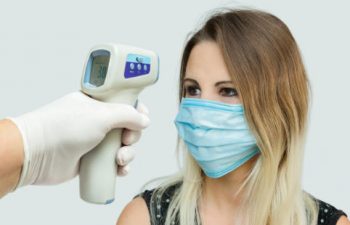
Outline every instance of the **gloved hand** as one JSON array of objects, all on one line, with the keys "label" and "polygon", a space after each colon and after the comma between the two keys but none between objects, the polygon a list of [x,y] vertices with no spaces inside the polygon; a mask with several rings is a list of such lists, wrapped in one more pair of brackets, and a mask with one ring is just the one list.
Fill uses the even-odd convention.
[{"label": "gloved hand", "polygon": [[139,103],[137,109],[132,106],[124,104],[115,104],[100,102],[91,98],[80,92],[74,92],[63,97],[43,107],[15,118],[10,118],[17,126],[22,134],[24,146],[24,161],[20,179],[16,188],[26,185],[35,184],[55,184],[63,182],[73,178],[78,174],[80,158],[100,143],[108,132],[115,128],[126,128],[122,135],[122,143],[125,145],[116,153],[116,161],[118,164],[118,175],[125,175],[128,171],[128,163],[134,158],[134,151],[131,145],[139,140],[141,134],[141,130],[145,128],[149,125],[148,110],[143,104]]},{"label": "gloved hand", "polygon": [[[131,145],[135,143],[140,139],[141,135],[141,130],[131,130],[127,128],[123,130],[122,137],[121,141],[123,146],[119,149],[116,156],[116,160],[118,167],[117,173],[119,176],[123,176],[127,175],[130,169],[129,163],[133,160],[135,156],[135,152],[134,147]],[[148,121],[149,120],[148,116],[149,112],[147,108],[143,103],[139,102],[137,106],[137,111],[147,116]]]}]

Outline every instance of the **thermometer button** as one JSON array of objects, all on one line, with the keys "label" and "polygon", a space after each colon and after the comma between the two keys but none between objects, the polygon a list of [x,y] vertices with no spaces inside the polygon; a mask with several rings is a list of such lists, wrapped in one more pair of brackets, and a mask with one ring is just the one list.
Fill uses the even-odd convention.
[{"label": "thermometer button", "polygon": [[140,70],[141,70],[141,64],[137,64],[137,69]]},{"label": "thermometer button", "polygon": [[130,69],[132,69],[133,70],[135,66],[134,63],[130,63]]}]

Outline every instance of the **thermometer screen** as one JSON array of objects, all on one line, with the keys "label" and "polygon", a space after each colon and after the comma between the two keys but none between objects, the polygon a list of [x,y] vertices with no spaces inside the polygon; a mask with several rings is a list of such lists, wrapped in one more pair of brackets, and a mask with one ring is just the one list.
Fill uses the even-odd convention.
[{"label": "thermometer screen", "polygon": [[104,84],[108,68],[109,61],[110,57],[109,55],[100,55],[94,57],[92,62],[91,69],[90,79],[89,83],[98,87]]}]

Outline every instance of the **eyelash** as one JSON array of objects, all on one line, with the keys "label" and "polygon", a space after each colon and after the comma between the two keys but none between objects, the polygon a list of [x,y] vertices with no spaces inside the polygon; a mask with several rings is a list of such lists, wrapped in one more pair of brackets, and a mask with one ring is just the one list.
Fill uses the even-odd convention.
[{"label": "eyelash", "polygon": [[[229,90],[231,93],[233,90],[234,94],[224,95],[222,96],[226,97],[229,97],[238,96],[238,94],[236,90],[237,89],[231,88],[221,88],[220,90],[220,94],[223,91],[225,91],[227,94]],[[191,96],[197,95],[195,94],[191,94],[191,91],[196,90],[194,89],[201,90],[197,87],[199,86],[190,85],[185,87],[184,86],[185,94],[185,95],[188,94]]]},{"label": "eyelash", "polygon": [[198,90],[200,89],[196,86],[186,86],[188,87],[184,87],[185,93],[186,96],[188,94],[192,96],[195,94],[191,94],[191,91],[195,90],[194,89]]}]

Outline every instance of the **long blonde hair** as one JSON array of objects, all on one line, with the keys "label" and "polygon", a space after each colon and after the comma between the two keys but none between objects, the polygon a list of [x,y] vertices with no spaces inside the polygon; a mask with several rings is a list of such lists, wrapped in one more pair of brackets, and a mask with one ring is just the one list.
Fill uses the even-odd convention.
[{"label": "long blonde hair", "polygon": [[[195,45],[202,41],[214,41],[220,48],[229,72],[242,101],[247,122],[251,131],[255,136],[261,153],[241,188],[245,194],[243,216],[245,220],[241,224],[250,225],[316,225],[318,213],[318,204],[311,195],[302,190],[301,180],[305,140],[308,118],[311,89],[298,47],[288,27],[277,17],[269,13],[252,9],[224,9],[212,14],[201,27],[189,37],[184,49],[181,63],[179,89],[179,99],[184,96],[183,83],[187,62],[191,51]],[[152,199],[157,200],[155,196],[161,196],[167,188],[181,181],[181,187],[177,189],[168,209],[165,225],[172,225],[176,220],[182,225],[192,225],[201,220],[198,211],[198,202],[202,194],[203,175],[199,166],[188,152],[182,140],[178,138],[177,150],[183,150],[184,160],[183,166],[179,172],[168,179],[156,189]],[[156,224],[155,212],[151,211],[152,221]]]}]

